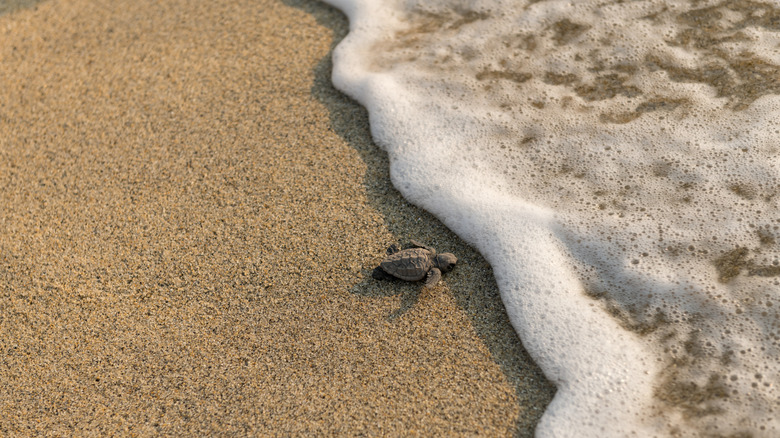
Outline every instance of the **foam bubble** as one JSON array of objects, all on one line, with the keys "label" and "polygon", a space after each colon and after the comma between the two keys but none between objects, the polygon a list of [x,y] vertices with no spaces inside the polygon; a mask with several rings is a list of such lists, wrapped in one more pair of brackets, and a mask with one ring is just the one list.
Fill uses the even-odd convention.
[{"label": "foam bubble", "polygon": [[403,2],[331,0],[350,17],[351,32],[334,53],[334,84],[368,107],[374,140],[389,152],[393,182],[410,201],[432,212],[454,231],[478,248],[493,266],[507,311],[526,347],[559,390],[536,432],[539,436],[728,435],[778,436],[780,427],[777,385],[780,381],[780,157],[780,52],[780,9],[773,3],[742,1],[533,2],[416,0]]}]

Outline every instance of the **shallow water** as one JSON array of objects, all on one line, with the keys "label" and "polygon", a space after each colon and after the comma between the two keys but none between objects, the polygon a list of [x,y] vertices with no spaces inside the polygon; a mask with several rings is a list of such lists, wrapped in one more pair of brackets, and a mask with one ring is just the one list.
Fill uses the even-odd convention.
[{"label": "shallow water", "polygon": [[528,350],[559,389],[537,430],[537,436],[728,436],[739,434],[770,437],[780,435],[780,360],[780,205],[780,3],[745,1],[580,1],[378,1],[328,0],[349,15],[351,32],[334,53],[334,84],[368,108],[374,140],[389,153],[394,184],[412,202],[428,210],[483,253],[493,266],[510,319]]},{"label": "shallow water", "polygon": [[0,15],[14,12],[20,9],[32,7],[44,0],[0,0]]}]

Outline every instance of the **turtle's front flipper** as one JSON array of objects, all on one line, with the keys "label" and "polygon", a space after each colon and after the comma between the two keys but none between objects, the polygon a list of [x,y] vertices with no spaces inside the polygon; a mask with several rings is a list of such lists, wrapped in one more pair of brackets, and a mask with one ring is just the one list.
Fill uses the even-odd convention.
[{"label": "turtle's front flipper", "polygon": [[415,240],[410,240],[408,248],[422,248],[427,250],[430,252],[435,254],[435,250],[432,248],[428,246],[422,244]]},{"label": "turtle's front flipper", "polygon": [[434,286],[441,280],[442,274],[440,270],[436,268],[432,268],[427,274],[427,278],[424,285],[425,288],[429,288]]}]

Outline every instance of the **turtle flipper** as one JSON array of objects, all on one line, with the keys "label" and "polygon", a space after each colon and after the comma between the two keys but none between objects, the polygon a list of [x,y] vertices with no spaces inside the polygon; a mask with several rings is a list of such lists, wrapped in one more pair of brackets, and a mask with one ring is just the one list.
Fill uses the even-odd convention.
[{"label": "turtle flipper", "polygon": [[442,275],[441,271],[437,268],[431,268],[427,275],[427,278],[424,285],[425,288],[430,288],[436,285],[441,279]]},{"label": "turtle flipper", "polygon": [[436,251],[432,247],[422,244],[415,240],[410,240],[409,243],[408,247],[411,248],[420,248],[428,250],[430,253],[435,255]]},{"label": "turtle flipper", "polygon": [[391,281],[397,279],[394,277],[390,274],[386,272],[380,267],[376,267],[372,272],[372,278],[378,280]]}]

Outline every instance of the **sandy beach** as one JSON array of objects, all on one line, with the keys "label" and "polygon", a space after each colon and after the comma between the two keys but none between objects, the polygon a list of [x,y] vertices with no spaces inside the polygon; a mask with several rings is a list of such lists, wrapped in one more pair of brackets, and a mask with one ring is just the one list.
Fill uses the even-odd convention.
[{"label": "sandy beach", "polygon": [[[315,1],[186,0],[113,2],[93,0],[12,1],[0,10],[0,436],[355,436],[529,436],[555,390],[528,356],[507,320],[490,267],[482,257],[427,213],[405,202],[390,184],[387,155],[371,141],[366,110],[331,87],[330,53],[349,26],[340,12]],[[376,282],[370,275],[390,244],[415,239],[459,256],[459,264],[435,289],[422,291],[420,284]]]}]

